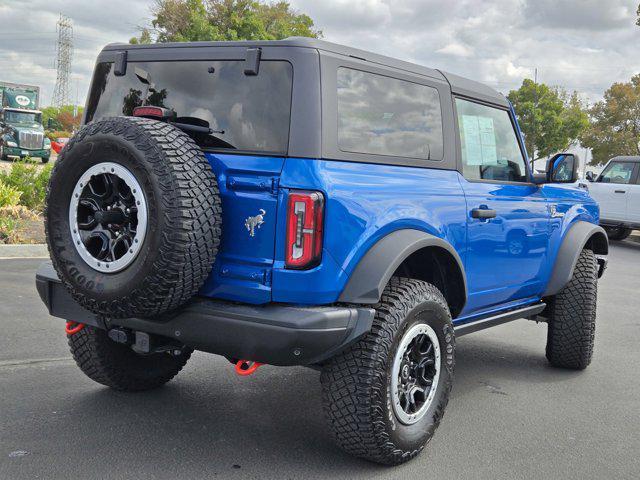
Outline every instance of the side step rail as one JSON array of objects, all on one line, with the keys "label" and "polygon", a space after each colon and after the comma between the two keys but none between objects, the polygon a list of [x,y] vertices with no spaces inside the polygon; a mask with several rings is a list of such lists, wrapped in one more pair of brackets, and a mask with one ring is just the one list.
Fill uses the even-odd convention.
[{"label": "side step rail", "polygon": [[498,314],[493,316],[481,318],[470,322],[457,325],[454,325],[455,336],[458,337],[471,333],[519,319],[532,317],[542,312],[547,305],[544,303],[537,303],[537,304]]}]

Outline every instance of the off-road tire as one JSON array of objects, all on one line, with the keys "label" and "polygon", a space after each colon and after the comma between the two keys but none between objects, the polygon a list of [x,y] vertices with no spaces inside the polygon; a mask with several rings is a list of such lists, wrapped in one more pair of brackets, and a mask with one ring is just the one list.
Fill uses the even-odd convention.
[{"label": "off-road tire", "polygon": [[[455,342],[450,312],[442,293],[431,284],[417,280],[393,277],[383,293],[380,303],[376,305],[376,313],[371,331],[363,338],[345,351],[329,360],[323,367],[321,377],[324,410],[330,429],[337,444],[349,453],[371,461],[391,465],[403,463],[417,456],[432,437],[445,411],[452,385],[455,349]],[[404,425],[397,419],[391,404],[391,369],[395,353],[405,332],[416,323],[425,323],[431,326],[437,335],[442,353],[439,379],[434,399],[425,414],[416,424]]]},{"label": "off-road tire", "polygon": [[607,236],[610,240],[621,241],[627,238],[631,233],[633,229],[622,227],[608,227],[604,229],[606,230]]},{"label": "off-road tire", "polygon": [[85,326],[80,332],[68,336],[68,343],[74,359],[83,373],[96,382],[117,390],[126,391],[142,391],[160,387],[177,375],[187,362],[193,350],[185,349],[178,355],[173,355],[165,352],[146,355],[137,354],[128,346],[116,343],[109,338],[106,331],[90,326]]},{"label": "off-road tire", "polygon": [[585,369],[591,362],[594,347],[596,312],[598,264],[595,255],[591,250],[586,249],[581,252],[572,277],[568,284],[557,294],[548,301],[548,329],[546,351],[546,357],[552,366],[571,369]]},{"label": "off-road tire", "polygon": [[47,164],[49,162],[50,158],[51,157],[41,157],[41,163],[43,164]]},{"label": "off-road tire", "polygon": [[[221,236],[221,203],[216,179],[208,162],[199,148],[187,134],[169,124],[144,118],[126,117],[113,117],[94,122],[81,129],[62,150],[54,166],[46,197],[45,230],[53,265],[64,285],[78,303],[92,312],[114,318],[155,316],[178,307],[195,295],[208,276],[214,263]],[[75,248],[69,225],[69,206],[73,190],[81,175],[92,166],[102,162],[115,162],[127,168],[140,184],[146,199],[148,214],[146,234],[141,249],[131,264],[117,273],[97,271],[88,265]]]},{"label": "off-road tire", "polygon": [[4,146],[2,145],[0,145],[0,160],[2,160],[3,161],[8,159],[4,153]]}]

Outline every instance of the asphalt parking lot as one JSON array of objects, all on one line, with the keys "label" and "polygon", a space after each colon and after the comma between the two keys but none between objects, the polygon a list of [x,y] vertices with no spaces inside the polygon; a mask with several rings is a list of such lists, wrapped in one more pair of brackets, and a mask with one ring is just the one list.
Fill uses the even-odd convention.
[{"label": "asphalt parking lot", "polygon": [[335,448],[323,423],[318,372],[303,368],[264,367],[250,378],[237,377],[226,359],[198,353],[177,378],[163,389],[139,394],[117,393],[90,381],[76,368],[67,350],[62,320],[50,318],[34,290],[34,272],[41,259],[0,259],[0,479],[95,479],[305,478],[348,478],[517,479],[524,478],[635,479],[640,471],[640,243],[626,241],[612,244],[608,271],[600,284],[595,358],[590,368],[581,373],[550,369],[544,357],[546,326],[523,320],[461,338],[458,342],[456,376],[452,397],[444,419],[433,441],[421,457],[401,467],[387,468],[354,459]]}]

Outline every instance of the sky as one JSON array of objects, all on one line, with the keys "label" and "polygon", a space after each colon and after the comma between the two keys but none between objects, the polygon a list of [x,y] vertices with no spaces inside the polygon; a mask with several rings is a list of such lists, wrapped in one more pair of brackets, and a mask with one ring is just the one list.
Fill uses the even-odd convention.
[{"label": "sky", "polygon": [[[504,93],[519,86],[524,78],[533,78],[536,67],[538,81],[578,91],[586,102],[598,101],[613,82],[628,81],[632,75],[640,72],[640,58],[637,47],[640,43],[640,28],[634,24],[639,0],[331,0],[290,0],[292,7],[311,16],[326,40],[357,47],[451,72],[483,82]],[[104,45],[114,42],[126,42],[150,21],[153,0],[0,0],[0,80],[40,85],[43,105],[50,104],[55,82],[56,23],[61,12],[73,20],[75,46],[71,76],[71,100],[84,104],[96,56]]]}]

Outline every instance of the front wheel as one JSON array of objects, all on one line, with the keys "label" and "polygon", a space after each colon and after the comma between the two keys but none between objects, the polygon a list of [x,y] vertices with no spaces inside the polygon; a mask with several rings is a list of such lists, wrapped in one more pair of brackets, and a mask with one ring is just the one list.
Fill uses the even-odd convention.
[{"label": "front wheel", "polygon": [[444,297],[436,287],[422,281],[393,277],[386,288],[378,305],[372,329],[363,339],[325,364],[321,375],[324,409],[331,430],[338,445],[351,454],[376,462],[391,465],[400,464],[416,456],[432,437],[444,413],[452,386],[455,343],[450,313]]},{"label": "front wheel", "polygon": [[550,299],[548,306],[548,330],[546,352],[546,356],[551,365],[562,368],[577,369],[584,369],[590,364],[593,352],[595,335],[596,309],[598,268],[595,254],[590,250],[586,249],[581,252],[570,281],[560,292]]},{"label": "front wheel", "polygon": [[73,358],[83,373],[96,382],[120,391],[142,391],[160,387],[169,381],[180,372],[190,357],[192,350],[184,349],[178,353],[163,352],[143,355],[135,352],[128,346],[114,342],[108,336],[107,331],[87,325],[76,333],[68,334],[68,341]]}]

